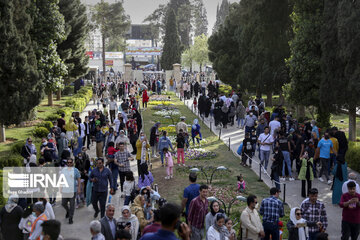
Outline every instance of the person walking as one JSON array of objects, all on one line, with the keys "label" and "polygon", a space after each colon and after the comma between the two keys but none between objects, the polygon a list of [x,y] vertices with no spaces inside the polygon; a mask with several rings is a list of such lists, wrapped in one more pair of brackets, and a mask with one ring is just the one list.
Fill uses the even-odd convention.
[{"label": "person walking", "polygon": [[[91,171],[90,176],[90,180],[93,184],[92,199],[92,204],[94,208],[95,211],[94,218],[97,218],[98,215],[101,210],[101,218],[103,218],[105,214],[105,207],[108,191],[108,185],[110,184],[111,189],[110,190],[110,194],[113,194],[114,189],[114,185],[111,172],[109,169],[104,167],[104,159],[102,158],[98,158],[96,162],[97,166],[96,168]],[[98,201],[100,204],[100,209],[99,211]]]},{"label": "person walking", "polygon": [[181,159],[182,161],[183,166],[185,166],[185,163],[184,150],[186,142],[185,137],[183,130],[184,129],[180,129],[180,130],[176,137],[177,156],[177,163],[180,167],[181,164],[180,163]]},{"label": "person walking", "polygon": [[106,206],[106,215],[100,220],[101,226],[101,232],[104,236],[106,240],[116,240],[115,238],[116,230],[117,226],[115,218],[114,220],[115,206],[112,204],[110,204]]},{"label": "person walking", "polygon": [[148,161],[148,155],[147,153],[150,146],[147,140],[145,133],[142,131],[141,130],[140,135],[136,143],[136,147],[137,149],[136,153],[137,167],[139,173],[140,171],[140,165]]},{"label": "person walking", "polygon": [[278,146],[283,155],[284,159],[282,166],[282,172],[280,180],[285,181],[285,167],[287,167],[290,181],[293,181],[294,179],[292,176],[291,162],[290,158],[291,148],[289,139],[288,139],[282,131],[280,131],[279,134],[279,138],[277,142],[277,146]]},{"label": "person walking", "polygon": [[335,166],[333,170],[334,180],[332,188],[332,203],[337,205],[338,203],[339,205],[340,201],[342,193],[342,187],[344,182],[348,180],[348,177],[347,164],[345,161],[345,160],[342,155],[339,155],[337,158],[337,163]]},{"label": "person walking", "polygon": [[244,123],[246,110],[241,101],[239,101],[239,102],[236,109],[237,124],[237,128],[242,128],[244,127]]},{"label": "person walking", "polygon": [[102,158],[103,156],[103,150],[105,138],[105,136],[102,132],[101,127],[99,124],[96,128],[96,132],[95,136],[96,140],[96,157],[98,158]]},{"label": "person walking", "polygon": [[269,160],[271,147],[274,141],[273,137],[269,132],[269,127],[265,127],[264,129],[264,133],[260,134],[259,139],[258,137],[258,142],[260,146],[260,157],[261,165],[264,166],[264,173],[266,173]]},{"label": "person walking", "polygon": [[245,133],[251,133],[255,126],[257,122],[257,118],[251,110],[248,115],[245,118],[244,127],[245,125]]},{"label": "person walking", "polygon": [[290,214],[290,219],[287,224],[287,228],[289,232],[289,236],[288,240],[307,240],[309,235],[309,229],[308,229],[306,220],[302,218],[301,211],[300,207],[296,207],[291,209]]},{"label": "person walking", "polygon": [[[298,179],[302,181],[301,196],[305,199],[308,195],[311,188],[313,179],[314,179],[314,175],[312,170],[313,168],[313,158],[310,158],[307,151],[305,151],[301,160],[301,167]],[[306,182],[307,184],[307,189],[306,186]]]},{"label": "person walking", "polygon": [[321,169],[319,175],[319,181],[324,182],[324,180],[321,175],[325,175],[328,185],[332,183],[332,179],[331,181],[328,174],[328,166],[330,159],[330,151],[331,149],[336,156],[337,154],[335,150],[334,151],[332,140],[331,142],[329,134],[327,131],[324,135],[324,138],[319,141],[317,145],[317,151],[319,151],[319,153],[321,164]]},{"label": "person walking", "polygon": [[40,240],[40,237],[42,233],[42,223],[48,220],[46,215],[44,211],[45,211],[45,208],[43,204],[41,203],[35,203],[33,207],[33,211],[35,214],[36,218],[32,224],[31,231],[30,235],[29,240]]},{"label": "person walking", "polygon": [[280,239],[279,232],[279,228],[278,223],[280,218],[284,216],[284,210],[283,203],[278,199],[279,197],[280,190],[276,188],[272,188],[271,187],[270,192],[271,197],[263,199],[261,203],[260,212],[260,213],[263,217],[263,224],[265,236],[263,239],[265,240],[269,240],[271,235],[271,239],[274,240],[278,240]]},{"label": "person walking", "polygon": [[187,219],[188,213],[190,204],[193,199],[199,196],[199,191],[200,185],[196,183],[197,179],[197,177],[196,173],[192,173],[192,171],[189,175],[189,177],[190,185],[185,188],[183,193],[183,197],[181,207],[182,207],[182,211],[183,213],[185,208],[185,217],[187,221]]},{"label": "person walking", "polygon": [[[125,144],[123,143],[118,143],[119,151],[115,153],[115,164],[118,166],[119,170],[120,184],[121,192],[123,192],[123,188],[126,174],[131,171],[130,166],[130,161],[132,161],[134,160],[129,152],[125,148]],[[114,177],[113,175],[113,184],[116,189],[117,180],[117,177]]]},{"label": "person walking", "polygon": [[17,240],[21,240],[23,239],[23,235],[22,231],[18,227],[19,223],[22,218],[23,213],[23,209],[19,206],[18,205],[18,201],[19,199],[17,195],[11,195],[8,200],[4,207],[2,209],[0,213],[0,223],[2,236],[6,238],[6,239]]},{"label": "person walking", "polygon": [[328,223],[327,216],[324,204],[318,200],[318,191],[316,188],[312,188],[309,192],[309,198],[305,199],[302,203],[300,207],[303,217],[307,222],[307,226],[309,226],[309,240],[316,240],[316,238],[317,234],[321,232],[326,230]]},{"label": "person walking", "polygon": [[192,233],[191,236],[191,240],[200,240],[204,238],[205,232],[205,217],[208,212],[208,202],[207,198],[208,192],[208,186],[206,185],[201,185],[199,189],[199,196],[193,199],[190,204],[189,209],[187,220]]},{"label": "person walking", "polygon": [[[75,209],[75,205],[76,193],[80,194],[81,192],[81,177],[80,173],[78,169],[74,167],[74,162],[72,158],[68,158],[70,159],[67,159],[67,167],[63,168],[61,172],[65,177],[68,183],[72,183],[75,185],[72,187],[66,188],[62,188],[62,195],[63,193],[62,201],[62,205],[66,211],[66,215],[65,218],[69,218],[69,224],[73,224],[73,218]],[[66,196],[68,195],[73,195],[72,197]],[[70,204],[70,208],[69,209],[68,203]]]},{"label": "person walking", "polygon": [[276,188],[280,191],[280,180],[279,176],[281,175],[283,163],[284,161],[284,157],[282,153],[278,147],[275,147],[274,152],[275,152],[272,158],[273,162],[271,168],[271,174],[270,176],[271,178],[275,183]]},{"label": "person walking", "polygon": [[171,148],[172,151],[174,151],[174,149],[170,140],[167,136],[167,132],[165,131],[163,131],[163,135],[159,140],[158,150],[161,157],[162,168],[163,166],[164,168],[164,160],[165,154],[163,150],[166,148],[167,149]]},{"label": "person walking", "polygon": [[342,217],[342,236],[341,240],[348,240],[351,235],[351,240],[355,240],[358,239],[360,227],[360,195],[356,191],[356,183],[352,181],[348,183],[347,182],[348,192],[343,194],[340,201],[340,207],[343,208]]},{"label": "person walking", "polygon": [[142,93],[142,103],[143,109],[147,108],[147,106],[149,99],[148,94],[146,89],[144,89]]},{"label": "person walking", "polygon": [[156,122],[152,128],[151,127],[150,134],[150,145],[152,148],[152,156],[153,158],[157,158],[156,152],[158,148],[159,136],[159,128],[161,124],[160,122]]},{"label": "person walking", "polygon": [[258,198],[254,195],[249,195],[247,198],[247,207],[242,211],[240,219],[241,221],[241,234],[242,238],[240,239],[248,240],[246,239],[258,240],[261,238],[265,237],[264,227],[263,226],[261,222],[260,217],[256,209],[257,199]]}]

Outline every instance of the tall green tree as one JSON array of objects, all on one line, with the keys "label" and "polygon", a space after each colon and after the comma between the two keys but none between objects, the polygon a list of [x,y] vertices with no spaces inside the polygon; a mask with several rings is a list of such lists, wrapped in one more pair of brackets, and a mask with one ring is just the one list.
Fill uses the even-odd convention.
[{"label": "tall green tree", "polygon": [[216,21],[213,28],[213,32],[216,32],[225,21],[226,18],[229,14],[230,8],[230,4],[228,0],[223,0],[219,8],[219,4],[217,7]]},{"label": "tall green tree", "polygon": [[[0,111],[0,125],[1,127],[19,123],[26,120],[32,109],[39,104],[42,96],[43,83],[39,77],[37,66],[37,61],[32,42],[29,33],[31,27],[32,21],[27,11],[30,4],[30,0],[15,0],[11,1],[5,0],[0,0],[0,50],[1,54],[0,61],[0,81],[2,86],[0,89],[1,96],[0,101],[1,106]],[[3,128],[0,141],[5,141],[5,133]]]},{"label": "tall green tree", "polygon": [[194,45],[190,48],[193,48],[194,60],[194,61],[200,65],[200,71],[202,71],[202,67],[206,64],[209,63],[209,56],[208,41],[208,37],[204,34],[201,35],[196,37],[195,36]]},{"label": "tall green tree", "polygon": [[193,7],[190,1],[191,0],[170,0],[168,7],[174,11],[176,16],[177,16],[178,30],[182,47],[182,51],[183,50],[189,47],[191,41],[190,38],[190,34],[192,30],[192,9]]},{"label": "tall green tree", "polygon": [[130,18],[125,12],[122,2],[117,2],[110,4],[102,0],[100,3],[96,4],[93,10],[92,15],[92,20],[95,24],[95,27],[100,29],[102,37],[102,50],[103,72],[105,78],[106,71],[105,60],[106,42],[110,40],[113,44],[115,39],[120,39],[124,41],[117,40],[118,44],[125,41],[125,35],[127,31],[130,26]]},{"label": "tall green tree", "polygon": [[85,41],[90,28],[88,20],[86,13],[86,7],[78,0],[60,0],[59,5],[59,9],[60,13],[64,16],[65,24],[65,33],[66,37],[58,46],[57,50],[61,58],[65,63],[67,67],[68,73],[65,79],[65,84],[68,84],[76,80],[77,78],[86,74],[88,69],[87,65],[88,63],[88,58],[86,55]]},{"label": "tall green tree", "polygon": [[34,22],[30,32],[36,51],[36,55],[41,78],[45,84],[45,92],[48,96],[48,105],[52,106],[52,93],[58,89],[63,87],[64,76],[67,74],[67,68],[56,50],[58,43],[64,40],[65,36],[65,28],[64,16],[59,12],[58,0],[37,0],[32,3],[30,7],[30,12]]},{"label": "tall green tree", "polygon": [[324,24],[321,32],[322,50],[322,66],[323,78],[321,84],[320,91],[321,103],[326,110],[331,111],[337,108],[346,108],[349,112],[349,139],[353,141],[356,139],[356,108],[360,103],[359,97],[360,91],[360,68],[359,64],[360,60],[360,48],[359,44],[360,36],[360,30],[359,26],[360,22],[359,16],[360,12],[360,3],[357,1],[348,1],[342,0],[338,1],[330,0],[324,0]]},{"label": "tall green tree", "polygon": [[192,67],[194,60],[194,50],[193,52],[194,48],[192,47],[191,47],[187,49],[182,53],[181,60],[181,65],[185,67],[189,67],[191,73],[192,71]]},{"label": "tall green tree", "polygon": [[163,41],[164,42],[163,53],[161,59],[161,64],[163,69],[166,70],[172,70],[173,68],[173,64],[178,63],[180,63],[181,59],[181,49],[180,42],[177,25],[177,19],[175,13],[172,9],[169,9],[167,14],[166,25],[165,35]]},{"label": "tall green tree", "polygon": [[203,0],[194,0],[193,4],[194,12],[194,24],[195,28],[194,29],[194,33],[195,37],[200,36],[204,34],[206,37],[208,30],[208,25],[207,12],[203,2]]}]

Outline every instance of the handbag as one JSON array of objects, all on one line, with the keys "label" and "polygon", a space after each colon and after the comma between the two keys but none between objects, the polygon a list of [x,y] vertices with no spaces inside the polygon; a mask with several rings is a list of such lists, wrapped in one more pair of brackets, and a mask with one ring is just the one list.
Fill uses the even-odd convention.
[{"label": "handbag", "polygon": [[136,189],[135,182],[134,180],[134,186],[132,190],[131,191],[130,196],[130,200],[133,201],[140,192],[140,191]]}]

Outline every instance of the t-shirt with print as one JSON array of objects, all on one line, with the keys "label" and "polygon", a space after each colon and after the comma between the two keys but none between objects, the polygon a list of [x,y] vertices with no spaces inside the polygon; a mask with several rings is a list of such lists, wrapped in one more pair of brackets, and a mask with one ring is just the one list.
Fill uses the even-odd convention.
[{"label": "t-shirt with print", "polygon": [[243,144],[244,152],[248,154],[252,152],[253,148],[253,144],[252,143],[251,138],[246,138],[243,140]]},{"label": "t-shirt with print", "polygon": [[320,149],[320,158],[330,159],[330,151],[333,146],[333,144],[331,140],[330,139],[326,140],[324,138],[319,141],[318,146]]},{"label": "t-shirt with print", "polygon": [[279,147],[281,151],[289,151],[288,142],[289,142],[287,138],[283,137],[278,139]]},{"label": "t-shirt with print", "polygon": [[267,143],[266,145],[262,145],[260,144],[260,150],[266,151],[270,151],[271,149],[271,145],[267,145],[274,142],[273,136],[268,134],[266,136],[265,133],[261,133],[263,134],[260,134],[259,139],[257,139],[261,142],[259,143]]}]

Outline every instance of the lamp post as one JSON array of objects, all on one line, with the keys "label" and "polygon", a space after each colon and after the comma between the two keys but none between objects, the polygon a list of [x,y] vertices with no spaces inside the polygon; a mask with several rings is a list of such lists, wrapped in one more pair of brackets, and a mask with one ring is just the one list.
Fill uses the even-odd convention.
[{"label": "lamp post", "polygon": [[216,171],[225,171],[228,169],[224,166],[220,166],[216,168],[212,171],[212,172],[210,176],[210,180],[208,175],[201,166],[200,170],[199,168],[191,168],[190,171],[193,172],[201,172],[205,175],[207,182],[207,184],[211,184],[212,182],[213,177]]},{"label": "lamp post", "polygon": [[227,207],[226,204],[224,201],[213,196],[212,197],[208,197],[207,200],[211,202],[216,201],[217,201],[221,202],[224,208],[224,210],[228,217],[230,216],[230,212],[231,208],[234,203],[234,202],[238,200],[239,201],[246,202],[247,200],[247,198],[243,196],[239,195],[235,197],[234,197],[229,203]]}]

